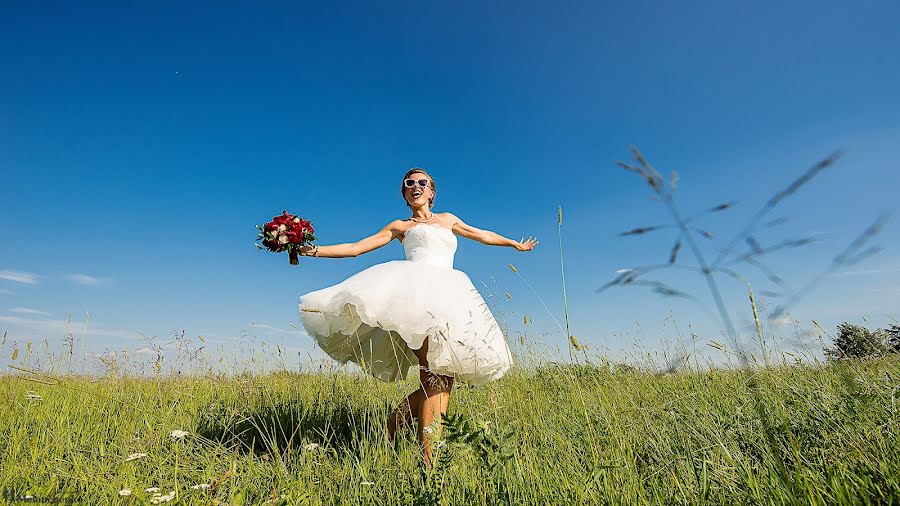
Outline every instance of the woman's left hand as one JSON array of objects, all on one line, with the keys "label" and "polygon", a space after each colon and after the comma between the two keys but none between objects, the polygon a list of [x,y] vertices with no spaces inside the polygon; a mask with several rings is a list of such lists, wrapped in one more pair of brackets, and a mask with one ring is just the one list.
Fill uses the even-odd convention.
[{"label": "woman's left hand", "polygon": [[539,242],[536,238],[529,236],[527,240],[522,240],[515,244],[515,248],[519,251],[529,251],[533,249]]}]

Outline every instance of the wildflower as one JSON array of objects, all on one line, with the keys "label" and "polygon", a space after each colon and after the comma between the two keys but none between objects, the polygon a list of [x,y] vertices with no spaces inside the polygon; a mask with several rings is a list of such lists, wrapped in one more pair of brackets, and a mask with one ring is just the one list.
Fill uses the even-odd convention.
[{"label": "wildflower", "polygon": [[370,486],[375,484],[373,483],[375,482],[366,481],[364,481],[359,484],[364,485]]},{"label": "wildflower", "polygon": [[151,487],[146,489],[145,488],[145,492],[152,493],[159,492],[160,489],[157,487]]},{"label": "wildflower", "polygon": [[200,483],[202,484],[198,484],[191,486],[192,489],[197,490],[204,490],[210,487],[210,484],[204,483]]},{"label": "wildflower", "polygon": [[130,489],[124,488],[126,489],[122,489],[117,493],[121,496],[129,496],[132,494],[132,490]]},{"label": "wildflower", "polygon": [[174,490],[167,494],[163,495],[155,494],[151,497],[150,502],[153,504],[159,504],[163,502],[167,502],[172,501],[175,497],[175,492]]},{"label": "wildflower", "polygon": [[189,434],[189,432],[181,430],[172,430],[174,431],[170,432],[170,436],[174,439],[182,439]]},{"label": "wildflower", "polygon": [[34,391],[29,391],[25,396],[27,400],[42,400],[42,396],[33,392]]},{"label": "wildflower", "polygon": [[315,443],[310,443],[306,445],[305,444],[304,449],[307,451],[314,451],[318,449],[319,448],[319,444]]},{"label": "wildflower", "polygon": [[145,453],[136,453],[129,455],[125,460],[125,462],[127,462],[139,459],[147,456],[147,454]]}]

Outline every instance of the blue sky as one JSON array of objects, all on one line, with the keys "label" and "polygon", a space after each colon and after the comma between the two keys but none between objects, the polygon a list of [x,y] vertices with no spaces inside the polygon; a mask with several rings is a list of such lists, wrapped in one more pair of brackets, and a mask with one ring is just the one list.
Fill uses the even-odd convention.
[{"label": "blue sky", "polygon": [[[406,168],[425,166],[438,182],[437,211],[450,210],[471,224],[514,237],[537,235],[543,243],[531,254],[461,242],[456,267],[512,296],[497,307],[513,325],[526,313],[538,322],[531,332],[554,329],[540,304],[505,265],[513,262],[559,316],[562,308],[556,228],[556,206],[565,209],[563,233],[572,333],[600,347],[633,350],[637,322],[650,349],[664,336],[668,312],[708,340],[721,333],[700,279],[675,272],[655,277],[698,296],[703,304],[657,296],[639,287],[592,293],[621,268],[666,260],[673,238],[669,232],[629,238],[616,237],[619,231],[666,220],[664,210],[638,178],[615,167],[635,143],[661,170],[680,172],[678,200],[687,214],[730,199],[738,206],[702,222],[723,237],[736,230],[764,201],[814,162],[841,147],[847,155],[776,212],[791,220],[759,236],[763,244],[813,234],[820,240],[810,247],[773,256],[770,263],[795,289],[811,278],[880,212],[895,210],[900,151],[900,35],[895,25],[900,10],[894,2],[724,2],[645,2],[635,5],[591,2],[355,3],[72,3],[5,2],[0,28],[0,161],[3,209],[0,218],[0,329],[19,341],[44,337],[56,345],[67,314],[77,323],[90,313],[87,347],[95,350],[140,346],[139,333],[163,337],[180,330],[226,344],[248,331],[298,351],[315,353],[311,339],[291,329],[299,295],[337,282],[372,264],[403,257],[399,243],[355,259],[306,261],[291,269],[286,258],[255,252],[254,227],[285,207],[314,221],[322,244],[353,241],[408,213],[396,187]],[[877,239],[884,252],[823,281],[790,312],[805,329],[814,318],[829,330],[844,319],[883,327],[899,316],[900,248],[895,218]],[[746,286],[722,278],[726,299],[738,323],[747,324]],[[750,266],[742,268],[759,291],[773,287]],[[718,237],[704,245],[713,253],[724,241]],[[561,335],[549,333],[550,345],[562,343]]]}]

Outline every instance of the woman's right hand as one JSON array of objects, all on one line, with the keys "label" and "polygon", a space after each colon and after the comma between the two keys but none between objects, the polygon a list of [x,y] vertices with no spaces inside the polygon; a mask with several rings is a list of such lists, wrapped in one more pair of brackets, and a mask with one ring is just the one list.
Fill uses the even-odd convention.
[{"label": "woman's right hand", "polygon": [[515,248],[519,251],[529,251],[533,249],[539,242],[536,238],[528,236],[530,237],[526,240],[522,240],[515,244]]}]

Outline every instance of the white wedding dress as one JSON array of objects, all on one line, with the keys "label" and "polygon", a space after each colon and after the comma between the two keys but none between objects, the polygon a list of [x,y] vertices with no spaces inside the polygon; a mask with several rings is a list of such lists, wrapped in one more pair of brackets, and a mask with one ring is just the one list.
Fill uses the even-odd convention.
[{"label": "white wedding dress", "polygon": [[406,232],[402,242],[407,260],[391,261],[369,267],[338,284],[302,295],[299,306],[302,325],[327,354],[343,364],[351,360],[379,379],[389,381],[406,378],[410,366],[419,366],[412,349],[420,349],[425,339],[429,339],[427,358],[430,370],[435,373],[454,377],[472,385],[479,385],[503,376],[512,363],[511,354],[503,334],[484,300],[465,273],[452,267],[458,241],[450,229],[436,224],[417,224]]}]

